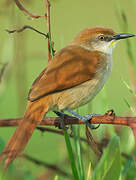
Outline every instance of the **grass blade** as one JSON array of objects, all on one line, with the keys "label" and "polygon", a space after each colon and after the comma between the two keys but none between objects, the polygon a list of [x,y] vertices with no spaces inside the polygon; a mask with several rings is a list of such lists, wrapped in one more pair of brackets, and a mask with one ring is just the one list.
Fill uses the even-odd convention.
[{"label": "grass blade", "polygon": [[[126,13],[123,8],[120,0],[116,2],[118,2],[118,6],[117,10],[118,8],[116,15],[118,23],[122,31],[127,32],[129,32],[129,28],[130,30],[129,26],[128,17],[127,19]],[[126,48],[129,59],[130,62],[132,67],[135,74],[136,76],[136,64],[133,52],[134,52],[129,39],[126,39],[125,44],[126,44]]]},{"label": "grass blade", "polygon": [[88,180],[90,180],[91,176],[91,168],[92,166],[90,161],[88,168],[87,179]]},{"label": "grass blade", "polygon": [[81,180],[84,180],[85,178],[84,170],[83,165],[82,157],[81,152],[80,137],[80,127],[79,126],[75,126],[73,127],[74,139],[75,146],[77,157],[77,163],[79,175]]},{"label": "grass blade", "polygon": [[136,115],[136,113],[134,109],[128,102],[124,97],[124,101],[129,109],[130,109],[133,114]]},{"label": "grass blade", "polygon": [[72,147],[69,136],[68,135],[67,130],[63,130],[66,144],[67,149],[69,157],[72,170],[74,179],[77,180],[79,179],[78,173],[75,162],[74,157],[73,150],[72,152]]},{"label": "grass blade", "polygon": [[135,97],[136,97],[136,94],[127,83],[126,81],[122,80],[123,83],[127,88],[131,94]]}]

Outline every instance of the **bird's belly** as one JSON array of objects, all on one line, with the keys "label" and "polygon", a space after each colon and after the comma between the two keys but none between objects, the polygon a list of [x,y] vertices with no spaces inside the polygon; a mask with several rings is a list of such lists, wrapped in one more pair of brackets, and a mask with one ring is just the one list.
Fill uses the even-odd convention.
[{"label": "bird's belly", "polygon": [[104,84],[108,76],[108,73],[103,73],[96,76],[96,77],[91,80],[89,80],[81,84],[71,88],[63,91],[56,94],[55,92],[53,100],[54,98],[55,109],[62,110],[66,108],[74,109],[87,103],[94,98],[96,94],[100,91]]}]

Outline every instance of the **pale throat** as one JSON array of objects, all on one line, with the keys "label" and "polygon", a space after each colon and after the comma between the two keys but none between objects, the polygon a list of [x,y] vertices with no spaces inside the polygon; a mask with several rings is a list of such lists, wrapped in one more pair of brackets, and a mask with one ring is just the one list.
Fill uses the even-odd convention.
[{"label": "pale throat", "polygon": [[96,45],[93,47],[95,51],[96,50],[107,54],[112,55],[113,49],[116,47],[117,41],[113,41],[115,40],[112,41],[103,43],[104,44],[100,44]]},{"label": "pale throat", "polygon": [[97,51],[110,55],[111,57],[112,55],[113,50],[116,46],[118,44],[116,43],[120,41],[115,41],[114,40],[109,42],[97,43],[95,45],[95,43],[90,46],[83,45],[79,45],[85,49],[89,50],[90,51],[94,51],[92,50]]}]

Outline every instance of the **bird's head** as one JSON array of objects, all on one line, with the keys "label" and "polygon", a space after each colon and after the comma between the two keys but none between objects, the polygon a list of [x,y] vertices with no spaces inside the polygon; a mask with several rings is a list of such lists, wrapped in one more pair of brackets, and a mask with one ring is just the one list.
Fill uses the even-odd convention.
[{"label": "bird's head", "polygon": [[91,50],[95,50],[103,52],[103,53],[112,54],[112,51],[115,46],[119,40],[132,37],[136,35],[132,34],[124,33],[119,34],[115,33],[112,29],[108,28],[100,27],[91,27],[83,30],[78,34],[72,42],[72,44],[79,45],[87,49]]}]

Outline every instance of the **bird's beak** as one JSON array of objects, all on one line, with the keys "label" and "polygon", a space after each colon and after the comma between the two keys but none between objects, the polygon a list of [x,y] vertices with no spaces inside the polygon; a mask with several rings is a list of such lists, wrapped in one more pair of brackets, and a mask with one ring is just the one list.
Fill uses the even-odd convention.
[{"label": "bird's beak", "polygon": [[112,37],[112,40],[117,40],[129,38],[135,36],[134,34],[122,33],[121,34],[117,34]]}]

